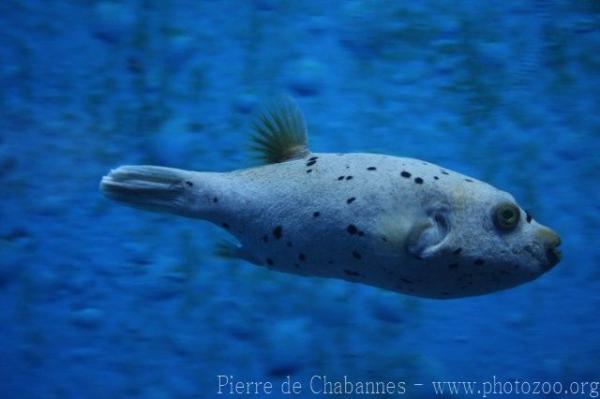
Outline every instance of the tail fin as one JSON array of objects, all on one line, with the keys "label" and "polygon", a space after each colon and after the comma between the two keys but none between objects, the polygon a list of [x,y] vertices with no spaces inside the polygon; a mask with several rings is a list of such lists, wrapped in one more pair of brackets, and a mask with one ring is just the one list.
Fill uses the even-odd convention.
[{"label": "tail fin", "polygon": [[132,166],[120,166],[102,178],[100,185],[101,190],[107,197],[134,207],[160,212],[169,212],[189,216],[190,209],[186,209],[186,198],[185,194],[187,186],[191,184],[190,178],[191,172],[179,169],[146,165]]}]

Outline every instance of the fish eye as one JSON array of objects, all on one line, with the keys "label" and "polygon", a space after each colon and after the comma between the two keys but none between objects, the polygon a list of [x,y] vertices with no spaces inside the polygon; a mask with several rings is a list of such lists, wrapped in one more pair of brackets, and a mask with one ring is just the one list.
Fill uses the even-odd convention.
[{"label": "fish eye", "polygon": [[515,205],[511,203],[501,203],[495,207],[493,214],[493,220],[496,227],[501,230],[505,231],[509,231],[514,229],[518,224],[520,217],[520,213],[519,208]]}]

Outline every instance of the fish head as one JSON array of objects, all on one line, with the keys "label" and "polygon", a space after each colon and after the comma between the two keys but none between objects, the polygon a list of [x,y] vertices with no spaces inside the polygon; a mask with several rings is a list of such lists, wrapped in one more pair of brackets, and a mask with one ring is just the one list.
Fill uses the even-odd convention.
[{"label": "fish head", "polygon": [[424,211],[427,217],[413,228],[407,241],[407,251],[445,271],[444,283],[438,283],[441,292],[450,297],[458,297],[484,294],[510,288],[535,279],[550,270],[560,262],[561,254],[559,247],[561,240],[558,234],[551,229],[539,223],[519,205],[511,194],[479,181],[470,179],[449,193],[431,193]]}]

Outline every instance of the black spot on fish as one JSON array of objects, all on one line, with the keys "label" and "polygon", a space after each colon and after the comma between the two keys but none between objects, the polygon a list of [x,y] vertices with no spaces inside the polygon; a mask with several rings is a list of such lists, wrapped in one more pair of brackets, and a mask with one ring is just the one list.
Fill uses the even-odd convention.
[{"label": "black spot on fish", "polygon": [[401,174],[401,176],[405,178],[409,178],[411,177],[411,173],[410,173],[406,171],[402,171]]},{"label": "black spot on fish", "polygon": [[437,176],[432,177],[436,180],[439,180],[439,177]]},{"label": "black spot on fish", "polygon": [[357,259],[359,260],[363,257],[362,256],[358,251],[354,250],[352,253],[352,256]]},{"label": "black spot on fish", "polygon": [[465,181],[468,182],[473,182],[473,180],[468,178],[465,178]]},{"label": "black spot on fish", "polygon": [[190,181],[187,181],[185,182],[187,186],[192,187],[193,185],[194,184]]},{"label": "black spot on fish", "polygon": [[479,266],[483,266],[485,263],[486,262],[482,259],[477,259],[474,261],[474,265]]},{"label": "black spot on fish", "polygon": [[368,167],[367,170],[370,171],[374,171],[378,169],[375,167]]},{"label": "black spot on fish", "polygon": [[441,170],[441,173],[445,175],[449,175],[449,173],[444,170]]},{"label": "black spot on fish", "polygon": [[423,184],[423,179],[419,177],[416,177],[414,180],[416,184]]},{"label": "black spot on fish", "polygon": [[305,172],[308,174],[312,172],[312,169],[309,169]]},{"label": "black spot on fish", "polygon": [[313,213],[313,217],[315,217],[315,218],[320,216],[320,212],[317,211]]},{"label": "black spot on fish", "polygon": [[345,177],[346,176],[340,176],[336,179],[339,181],[343,180]]},{"label": "black spot on fish", "polygon": [[228,229],[230,228],[229,224],[225,222],[222,222],[221,225],[223,228]]},{"label": "black spot on fish", "polygon": [[353,179],[353,176],[348,176],[344,179],[349,180]]},{"label": "black spot on fish", "polygon": [[454,256],[455,255],[457,255],[461,253],[462,249],[461,247],[458,248],[453,251]]},{"label": "black spot on fish", "polygon": [[288,247],[292,247],[293,245],[291,241],[287,241],[287,245]]},{"label": "black spot on fish", "polygon": [[274,263],[272,259],[268,258],[267,257],[266,261],[268,265],[273,266]]},{"label": "black spot on fish", "polygon": [[277,225],[273,231],[273,235],[276,239],[280,239],[282,235],[282,227]]},{"label": "black spot on fish", "polygon": [[307,161],[316,161],[318,158],[318,156],[314,156],[308,159],[310,160]]},{"label": "black spot on fish", "polygon": [[300,261],[304,261],[306,260],[306,256],[302,253],[300,253],[298,257]]},{"label": "black spot on fish", "polygon": [[312,160],[308,162],[307,161],[306,166],[311,166],[315,164],[316,162],[316,160]]},{"label": "black spot on fish", "polygon": [[388,237],[382,236],[381,238],[383,242],[387,242],[388,241],[387,238]]},{"label": "black spot on fish", "polygon": [[216,197],[213,198],[213,203],[217,203],[218,202],[218,198]]},{"label": "black spot on fish", "polygon": [[351,224],[347,226],[347,232],[352,235],[357,234],[358,230],[355,225]]},{"label": "black spot on fish", "polygon": [[457,263],[453,263],[449,265],[448,266],[449,269],[454,269],[458,268],[458,264]]},{"label": "black spot on fish", "polygon": [[348,198],[346,202],[348,203],[346,204],[350,204],[355,201],[356,198],[354,197],[350,197],[352,198]]},{"label": "black spot on fish", "polygon": [[526,219],[527,223],[531,223],[531,222],[533,218],[531,214],[527,211],[525,211],[526,217]]}]

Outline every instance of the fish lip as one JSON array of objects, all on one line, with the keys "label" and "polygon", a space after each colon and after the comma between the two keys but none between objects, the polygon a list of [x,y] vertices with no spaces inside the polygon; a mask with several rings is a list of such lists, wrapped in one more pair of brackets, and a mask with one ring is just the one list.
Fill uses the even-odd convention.
[{"label": "fish lip", "polygon": [[545,272],[551,269],[561,261],[562,253],[559,248],[561,244],[561,238],[555,231],[543,226],[536,232],[536,237],[538,241],[539,249],[538,255],[542,264],[543,270]]},{"label": "fish lip", "polygon": [[555,266],[561,261],[562,257],[562,251],[557,247],[559,246],[554,246],[554,247],[547,249],[545,255],[546,253],[546,259],[548,264],[547,269],[548,270],[552,269]]}]

